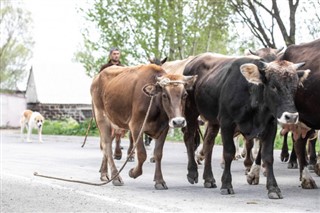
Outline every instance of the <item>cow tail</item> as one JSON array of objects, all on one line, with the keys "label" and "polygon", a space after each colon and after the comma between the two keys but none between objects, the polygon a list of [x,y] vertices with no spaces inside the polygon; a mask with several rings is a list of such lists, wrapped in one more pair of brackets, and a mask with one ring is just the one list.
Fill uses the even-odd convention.
[{"label": "cow tail", "polygon": [[[87,137],[91,126],[92,124],[93,118],[95,118],[94,108],[93,106],[92,108],[92,116],[89,122],[88,127],[86,131],[86,133],[83,143],[81,147],[83,148],[86,142]],[[92,102],[92,107],[93,105],[93,104]]]}]

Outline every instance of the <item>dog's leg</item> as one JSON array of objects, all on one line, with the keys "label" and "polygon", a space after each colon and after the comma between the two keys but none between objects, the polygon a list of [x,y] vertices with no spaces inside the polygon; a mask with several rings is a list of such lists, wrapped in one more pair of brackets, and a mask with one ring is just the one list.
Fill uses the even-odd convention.
[{"label": "dog's leg", "polygon": [[27,127],[28,131],[27,136],[27,142],[32,142],[30,138],[31,136],[32,130],[32,126],[30,125],[28,125],[28,129]]},{"label": "dog's leg", "polygon": [[24,140],[24,135],[23,137],[25,127],[25,123],[23,122],[19,123],[21,124],[21,131],[20,138],[23,143]]},{"label": "dog's leg", "polygon": [[43,142],[42,137],[42,126],[39,128],[38,128],[39,142],[43,143],[41,142]]}]

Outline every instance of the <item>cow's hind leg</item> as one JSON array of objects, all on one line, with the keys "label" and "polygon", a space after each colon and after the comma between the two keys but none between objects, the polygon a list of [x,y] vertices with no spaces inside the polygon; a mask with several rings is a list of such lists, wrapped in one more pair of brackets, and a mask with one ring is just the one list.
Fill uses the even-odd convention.
[{"label": "cow's hind leg", "polygon": [[281,151],[280,158],[282,162],[287,162],[289,159],[288,144],[287,137],[288,139],[288,133],[285,133],[283,137],[284,137]]},{"label": "cow's hind leg", "polygon": [[137,178],[139,176],[143,173],[142,168],[144,161],[145,163],[146,157],[146,150],[144,146],[142,134],[141,136],[138,141],[137,141],[140,130],[141,129],[136,127],[141,125],[135,125],[135,128],[129,128],[133,131],[131,131],[134,143],[137,143],[136,149],[137,155],[137,163],[136,167],[131,169],[129,172],[129,176],[133,178]]},{"label": "cow's hind leg", "polygon": [[114,159],[119,160],[121,160],[122,156],[122,152],[120,144],[121,144],[121,134],[115,133],[115,144],[116,142],[115,146],[114,155]]},{"label": "cow's hind leg", "polygon": [[159,190],[164,189],[168,189],[168,188],[165,181],[164,181],[161,168],[161,163],[163,152],[163,148],[168,129],[165,129],[161,134],[159,138],[155,140],[154,154],[155,166],[155,175],[154,173],[155,188]]},{"label": "cow's hind leg", "polygon": [[123,183],[122,179],[119,174],[117,177],[115,177],[118,172],[118,171],[115,165],[112,154],[112,140],[113,140],[111,132],[111,125],[110,123],[104,115],[102,111],[100,111],[95,108],[94,113],[95,111],[95,117],[100,133],[100,147],[103,153],[103,158],[100,170],[101,176],[101,180],[109,180],[108,173],[108,165],[110,166],[111,172],[111,178],[115,178],[112,182],[114,186],[119,186],[123,185]]}]

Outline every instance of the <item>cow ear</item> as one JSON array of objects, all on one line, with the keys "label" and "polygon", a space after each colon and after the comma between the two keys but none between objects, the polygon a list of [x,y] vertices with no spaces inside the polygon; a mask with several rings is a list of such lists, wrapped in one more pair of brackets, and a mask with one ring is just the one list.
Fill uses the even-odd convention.
[{"label": "cow ear", "polygon": [[298,69],[297,74],[299,78],[299,84],[302,85],[303,81],[309,76],[310,70],[308,69],[306,70],[299,70]]},{"label": "cow ear", "polygon": [[185,88],[186,90],[190,90],[192,89],[194,84],[197,79],[198,76],[196,75],[192,75],[194,76],[184,76]]},{"label": "cow ear", "polygon": [[240,70],[242,74],[246,79],[249,82],[257,85],[262,84],[261,75],[258,68],[255,64],[249,63],[247,63],[240,66]]},{"label": "cow ear", "polygon": [[142,89],[145,94],[150,97],[157,95],[158,92],[162,90],[161,89],[158,85],[152,84],[148,84],[144,86],[143,89]]}]

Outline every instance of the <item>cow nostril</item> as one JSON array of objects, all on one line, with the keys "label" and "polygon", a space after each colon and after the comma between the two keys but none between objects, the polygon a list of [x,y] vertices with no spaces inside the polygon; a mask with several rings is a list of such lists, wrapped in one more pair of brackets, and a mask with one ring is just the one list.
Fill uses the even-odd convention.
[{"label": "cow nostril", "polygon": [[291,117],[289,115],[285,115],[285,119],[288,120],[290,120]]}]

